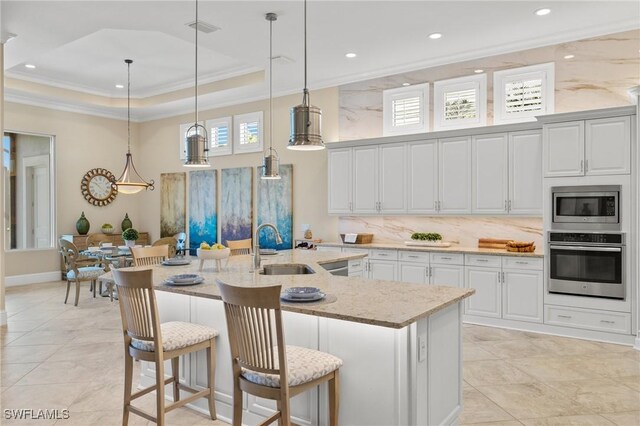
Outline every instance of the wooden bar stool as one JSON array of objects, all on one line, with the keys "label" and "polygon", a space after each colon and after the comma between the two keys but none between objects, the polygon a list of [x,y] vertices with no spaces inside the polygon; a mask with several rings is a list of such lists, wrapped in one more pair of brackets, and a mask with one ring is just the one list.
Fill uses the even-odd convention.
[{"label": "wooden bar stool", "polygon": [[[152,269],[136,271],[113,270],[112,273],[118,290],[125,349],[125,373],[123,419],[123,426],[128,424],[129,412],[134,413],[161,426],[165,424],[164,416],[168,412],[203,397],[207,397],[211,419],[216,420],[214,393],[215,379],[215,338],[219,334],[217,330],[201,325],[175,321],[160,324],[152,280]],[[179,382],[179,356],[201,350],[206,350],[208,377],[208,388],[198,391]],[[156,370],[156,384],[132,394],[133,359],[155,362]],[[130,404],[133,400],[156,390],[156,417]],[[174,403],[165,407],[165,385],[173,383],[173,395]],[[164,360],[171,360],[172,377],[165,380],[164,369]],[[184,399],[180,399],[180,389],[193,394]]]},{"label": "wooden bar stool", "polygon": [[259,397],[276,400],[278,411],[260,425],[266,425],[280,419],[280,425],[291,426],[290,398],[327,381],[329,386],[329,425],[338,426],[339,400],[339,369],[343,364],[342,360],[332,355],[314,350],[295,346],[285,346],[280,301],[281,286],[263,287],[236,287],[217,280],[224,304],[232,359],[232,367],[234,380],[233,409],[233,426],[242,425],[242,391]]},{"label": "wooden bar stool", "polygon": [[149,266],[159,264],[169,257],[169,245],[167,244],[149,247],[131,247],[130,250],[132,254],[135,266]]}]

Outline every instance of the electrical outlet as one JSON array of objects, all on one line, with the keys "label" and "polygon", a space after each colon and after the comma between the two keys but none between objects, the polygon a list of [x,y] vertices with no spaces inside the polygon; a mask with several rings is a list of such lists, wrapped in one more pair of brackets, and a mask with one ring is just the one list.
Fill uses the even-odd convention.
[{"label": "electrical outlet", "polygon": [[427,339],[426,335],[420,335],[418,339],[418,362],[422,362],[426,360],[427,354]]}]

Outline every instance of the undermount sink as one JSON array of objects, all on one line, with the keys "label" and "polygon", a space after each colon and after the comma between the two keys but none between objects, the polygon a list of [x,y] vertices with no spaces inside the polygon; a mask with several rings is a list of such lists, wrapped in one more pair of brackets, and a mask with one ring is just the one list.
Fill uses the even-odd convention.
[{"label": "undermount sink", "polygon": [[269,264],[263,266],[263,269],[258,273],[265,275],[296,275],[313,274],[316,272],[307,265],[303,264]]}]

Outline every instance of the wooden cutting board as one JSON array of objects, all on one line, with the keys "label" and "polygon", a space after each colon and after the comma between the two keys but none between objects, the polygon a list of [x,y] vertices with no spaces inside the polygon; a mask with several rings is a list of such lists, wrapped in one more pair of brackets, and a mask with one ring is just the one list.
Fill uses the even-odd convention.
[{"label": "wooden cutting board", "polygon": [[502,249],[506,249],[506,244],[512,240],[504,239],[481,238],[478,241],[478,247],[481,248]]}]

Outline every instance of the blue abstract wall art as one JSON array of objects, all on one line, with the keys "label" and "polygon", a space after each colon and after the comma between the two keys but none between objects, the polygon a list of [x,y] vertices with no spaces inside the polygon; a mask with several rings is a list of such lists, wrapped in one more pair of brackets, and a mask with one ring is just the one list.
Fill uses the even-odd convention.
[{"label": "blue abstract wall art", "polygon": [[206,242],[210,244],[217,242],[217,215],[216,204],[217,196],[216,192],[217,178],[217,170],[199,170],[189,172],[189,250],[191,255],[196,255],[196,250],[202,242]]},{"label": "blue abstract wall art", "polygon": [[[279,250],[290,249],[293,247],[292,233],[292,197],[293,189],[292,187],[293,165],[280,165],[279,172],[281,179],[277,180],[273,180],[269,179],[265,180],[258,178],[258,202],[257,215],[258,225],[265,223],[271,223],[275,225],[280,232],[283,242],[282,244],[276,244],[275,234],[271,230],[267,229],[262,230],[259,237],[260,247]],[[260,173],[260,167],[257,172]]]},{"label": "blue abstract wall art", "polygon": [[221,234],[219,242],[226,245],[228,240],[240,240],[252,238],[253,210],[253,176],[251,167],[242,168],[224,169],[221,172],[221,194],[220,210]]}]

